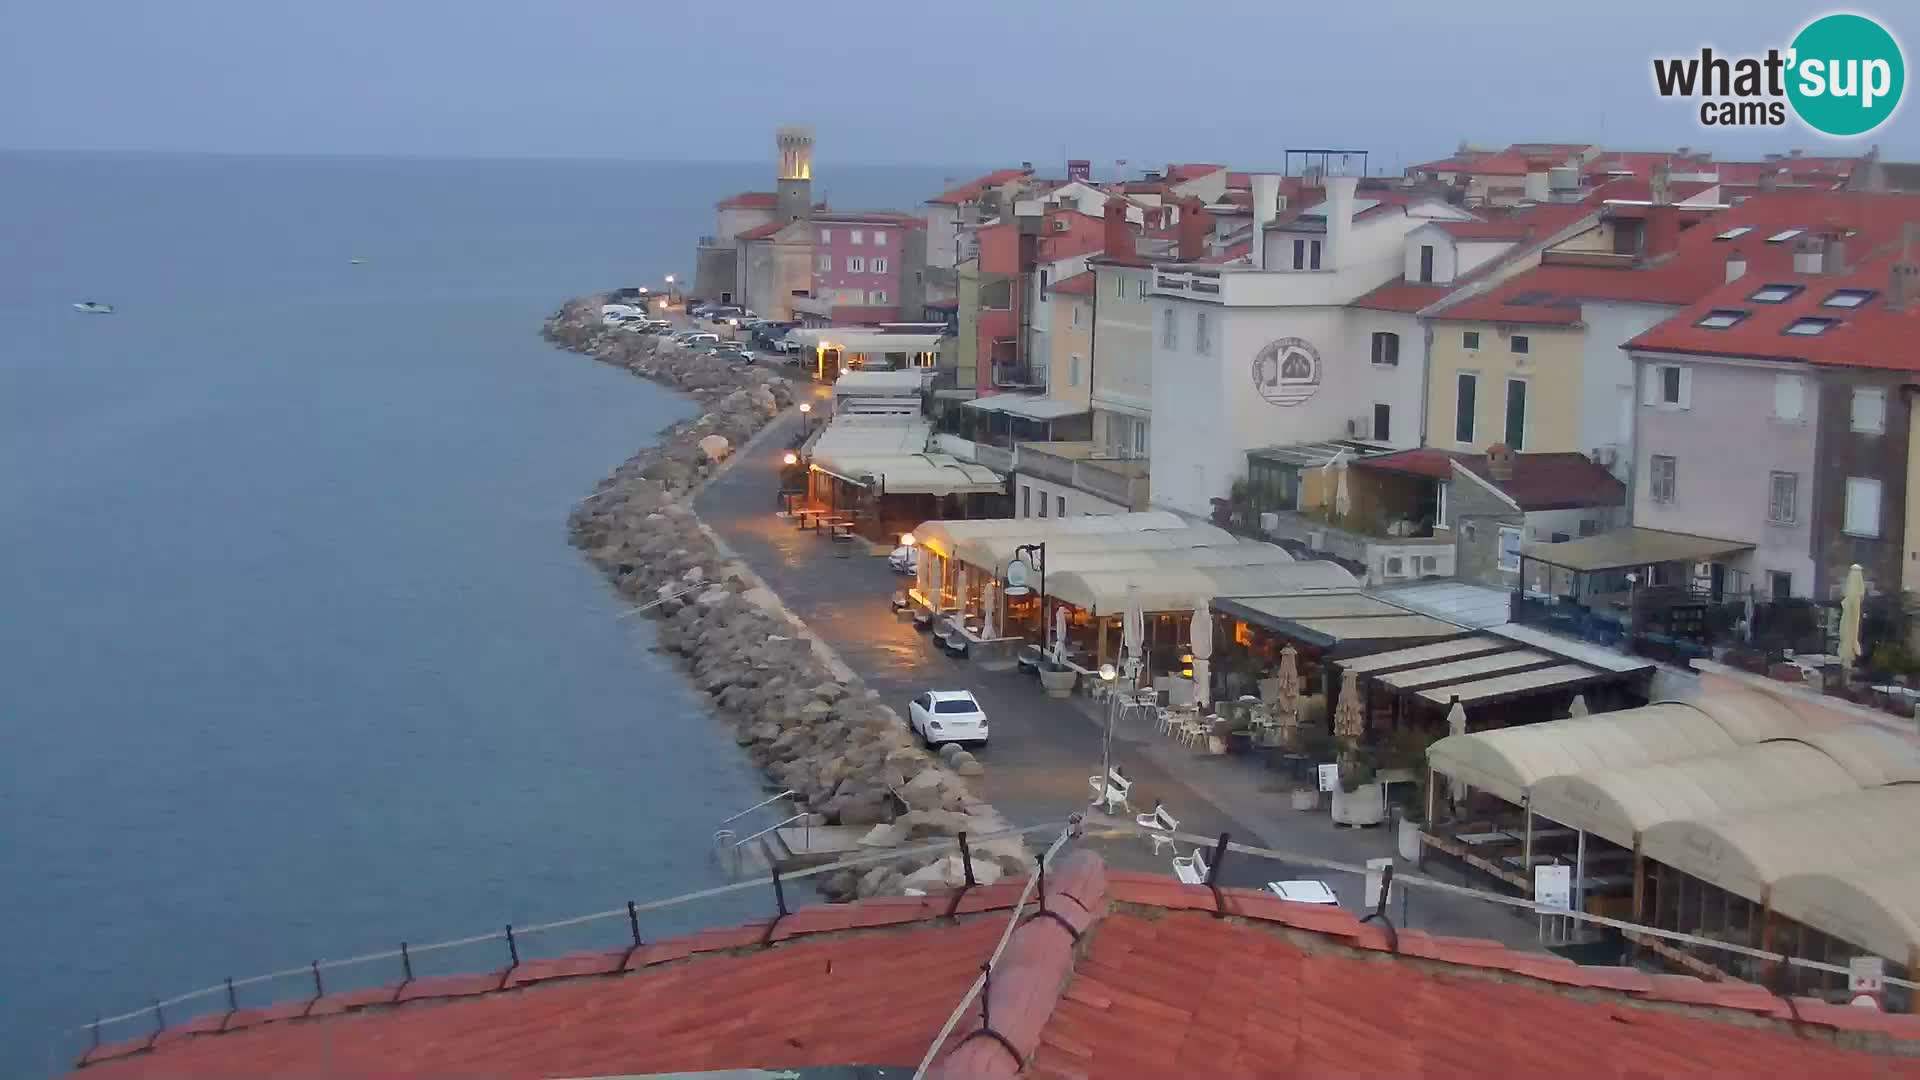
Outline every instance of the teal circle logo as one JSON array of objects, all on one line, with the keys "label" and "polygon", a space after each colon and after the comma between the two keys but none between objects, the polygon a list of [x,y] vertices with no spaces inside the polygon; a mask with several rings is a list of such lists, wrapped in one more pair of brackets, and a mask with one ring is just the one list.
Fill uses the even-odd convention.
[{"label": "teal circle logo", "polygon": [[1831,14],[1812,21],[1793,39],[1787,93],[1796,114],[1812,129],[1831,136],[1856,136],[1874,130],[1893,115],[1904,89],[1904,59],[1898,43],[1888,31],[1874,20],[1855,14]]}]

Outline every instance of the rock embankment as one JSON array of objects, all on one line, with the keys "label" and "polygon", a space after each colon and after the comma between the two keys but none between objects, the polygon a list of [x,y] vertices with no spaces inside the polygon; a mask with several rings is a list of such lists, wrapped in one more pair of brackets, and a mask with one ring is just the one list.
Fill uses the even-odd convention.
[{"label": "rock embankment", "polygon": [[[998,813],[972,795],[961,774],[978,771],[978,762],[962,751],[933,756],[918,746],[901,717],[862,682],[741,563],[726,552],[691,510],[691,496],[731,453],[794,401],[791,385],[770,371],[679,349],[663,338],[603,328],[599,296],[572,301],[547,321],[543,333],[552,342],[690,394],[703,410],[697,417],[676,424],[614,471],[570,516],[570,539],[628,597],[660,619],[659,647],[681,660],[754,762],[774,784],[796,791],[806,806],[832,824],[874,826],[862,845],[881,848],[968,833],[974,838],[1010,827]],[[822,891],[838,899],[960,883],[965,873],[956,855],[927,864],[907,860],[826,876]],[[1032,860],[1024,844],[1010,838],[974,844],[976,877],[982,883],[1029,869]]]}]

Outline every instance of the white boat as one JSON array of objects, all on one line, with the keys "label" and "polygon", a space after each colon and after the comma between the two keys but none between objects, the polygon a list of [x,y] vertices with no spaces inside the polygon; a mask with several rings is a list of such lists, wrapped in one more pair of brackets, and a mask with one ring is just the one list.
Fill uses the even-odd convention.
[{"label": "white boat", "polygon": [[114,312],[113,305],[94,301],[75,302],[72,306],[76,311],[91,314],[110,314]]}]

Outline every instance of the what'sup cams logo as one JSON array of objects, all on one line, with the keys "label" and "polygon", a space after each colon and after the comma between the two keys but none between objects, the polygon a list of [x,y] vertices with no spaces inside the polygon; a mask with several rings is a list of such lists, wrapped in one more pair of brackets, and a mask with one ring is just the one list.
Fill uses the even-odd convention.
[{"label": "what'sup cams logo", "polygon": [[1803,27],[1786,49],[1770,49],[1762,56],[1726,57],[1705,46],[1697,55],[1653,59],[1654,82],[1661,97],[1697,99],[1701,125],[1713,127],[1777,127],[1786,124],[1789,111],[1815,132],[1841,137],[1863,135],[1884,124],[1897,110],[1904,87],[1904,57],[1895,37],[1878,22],[1859,14],[1826,14]]}]

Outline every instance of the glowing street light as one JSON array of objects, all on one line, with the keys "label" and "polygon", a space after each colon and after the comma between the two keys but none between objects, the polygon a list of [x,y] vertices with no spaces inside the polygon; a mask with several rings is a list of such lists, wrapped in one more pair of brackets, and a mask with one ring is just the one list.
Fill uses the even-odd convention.
[{"label": "glowing street light", "polygon": [[911,532],[902,533],[899,539],[900,546],[911,548],[915,545],[916,539]]},{"label": "glowing street light", "polygon": [[803,415],[811,412],[812,407],[811,403],[802,402],[799,406],[799,410]]},{"label": "glowing street light", "polygon": [[794,452],[790,451],[785,453],[782,460],[785,465],[792,466],[798,464],[798,455]]},{"label": "glowing street light", "polygon": [[666,284],[670,285],[676,282],[676,276],[673,274],[667,274],[664,279]]},{"label": "glowing street light", "polygon": [[1118,698],[1113,692],[1118,673],[1114,665],[1110,663],[1102,663],[1098,670],[1098,675],[1106,689],[1105,695],[1107,700],[1106,721],[1103,738],[1103,747],[1101,781],[1103,786],[1109,783],[1112,771],[1111,742],[1115,723]]}]

